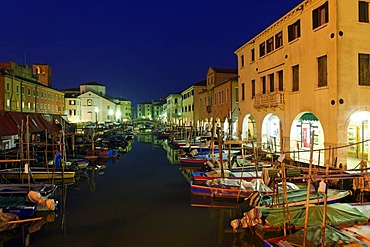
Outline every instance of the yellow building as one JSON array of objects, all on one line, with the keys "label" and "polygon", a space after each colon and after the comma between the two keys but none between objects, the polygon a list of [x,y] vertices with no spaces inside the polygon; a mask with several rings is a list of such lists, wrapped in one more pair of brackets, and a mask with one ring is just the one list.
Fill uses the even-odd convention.
[{"label": "yellow building", "polygon": [[206,80],[202,80],[202,81],[196,83],[192,85],[183,91],[181,92],[182,98],[182,117],[184,125],[196,127],[198,130],[200,126],[199,106],[200,102],[199,98],[199,93],[206,89]]},{"label": "yellow building", "polygon": [[[239,101],[240,113],[239,128],[243,140],[253,140],[263,149],[275,152],[283,151],[294,160],[308,161],[309,152],[297,152],[309,150],[313,135],[313,146],[315,150],[314,155],[314,163],[322,165],[333,157],[338,157],[337,163],[350,168],[354,166],[362,159],[368,160],[369,146],[366,141],[346,148],[347,143],[353,143],[367,140],[369,135],[370,87],[370,38],[369,3],[365,1],[351,0],[342,1],[306,0],[297,6],[235,51],[238,59],[239,81]],[[336,148],[330,155],[328,148]]]},{"label": "yellow building", "polygon": [[0,111],[32,113],[64,114],[64,93],[52,88],[51,87],[51,69],[48,65],[42,64],[36,64],[32,66],[32,68],[26,65],[22,66],[12,62],[2,62],[0,65],[0,95],[4,96],[0,102]]},{"label": "yellow building", "polygon": [[[230,112],[236,108],[235,102],[237,101],[236,93],[237,89],[237,84],[236,82],[238,73],[237,69],[216,68],[210,67],[207,72],[206,81],[206,90],[199,91],[199,112],[201,129],[205,131],[210,131],[215,123],[224,130],[225,133],[229,133],[229,124]],[[235,122],[235,118],[233,118],[233,122]]]}]

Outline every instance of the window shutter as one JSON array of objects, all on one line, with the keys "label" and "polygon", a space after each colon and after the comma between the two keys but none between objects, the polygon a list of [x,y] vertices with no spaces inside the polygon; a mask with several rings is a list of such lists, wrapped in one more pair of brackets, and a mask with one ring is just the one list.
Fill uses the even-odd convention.
[{"label": "window shutter", "polygon": [[312,11],[312,26],[313,24],[312,28],[314,29],[318,27],[318,9],[316,9]]}]

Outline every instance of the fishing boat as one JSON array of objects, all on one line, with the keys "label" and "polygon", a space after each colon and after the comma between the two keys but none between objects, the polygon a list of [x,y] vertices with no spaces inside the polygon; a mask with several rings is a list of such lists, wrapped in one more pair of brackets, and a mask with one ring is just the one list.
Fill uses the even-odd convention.
[{"label": "fishing boat", "polygon": [[40,193],[41,196],[47,197],[53,194],[56,190],[57,186],[53,184],[23,184],[17,183],[19,184],[0,184],[0,196],[27,196],[27,195],[30,191],[34,191]]},{"label": "fishing boat", "polygon": [[11,181],[32,179],[36,181],[43,180],[59,180],[66,179],[73,180],[75,176],[75,172],[73,171],[64,171],[60,168],[50,168],[48,169],[44,167],[33,167],[28,170],[28,171],[24,169],[14,168],[0,170],[0,174],[6,179]]},{"label": "fishing boat", "polygon": [[[260,178],[262,173],[261,171],[257,171],[257,175],[256,176],[256,171],[252,169],[247,169],[249,170],[241,171],[236,171],[224,170],[224,177],[226,177],[230,179],[241,179],[249,181],[253,179]],[[222,173],[220,169],[216,169],[218,170],[206,171],[192,171],[192,180],[195,181],[201,181],[208,180],[216,178],[220,178],[222,177]]]},{"label": "fishing boat", "polygon": [[82,169],[86,168],[89,164],[89,160],[86,158],[69,158],[66,162],[66,167],[75,166],[76,166],[81,169]]},{"label": "fishing boat", "polygon": [[100,158],[104,158],[103,159],[107,158],[111,158],[112,156],[112,150],[110,149],[101,148],[97,148],[93,151],[90,151],[86,153],[89,155],[97,155],[99,159]]},{"label": "fishing boat", "polygon": [[[220,156],[218,155],[195,155],[197,156],[189,157],[182,157],[178,160],[180,160],[180,169],[199,169],[203,167],[207,162],[208,161],[216,160],[220,160]],[[224,156],[222,157],[223,161],[227,161],[228,160],[228,156]]]},{"label": "fishing boat", "polygon": [[[287,194],[288,206],[302,206],[306,204],[307,196],[307,188],[304,186],[299,187],[299,189],[291,190],[288,189]],[[282,207],[284,202],[282,193],[280,188],[280,193],[271,194],[267,195],[262,195],[261,200],[258,206],[259,208]],[[327,199],[326,199],[328,203],[333,203],[338,202],[350,195],[350,191],[346,190],[333,189],[329,188],[327,190]],[[324,194],[313,189],[312,188],[310,195],[309,204],[322,204],[324,201]]]},{"label": "fishing boat", "polygon": [[236,199],[241,199],[246,198],[252,194],[253,192],[257,191],[264,195],[272,194],[273,192],[270,188],[265,185],[261,179],[254,179],[250,181],[241,180],[225,178],[217,178],[212,180],[202,181],[190,181],[191,193],[195,196],[209,197],[213,198]]},{"label": "fishing boat", "polygon": [[[347,232],[344,232],[335,227],[327,225],[325,228],[325,238],[324,240],[325,246],[332,246],[355,247],[364,247],[369,246],[370,242],[368,235],[362,237],[361,233],[357,234],[357,233],[352,234]],[[290,247],[303,246],[304,230],[300,230],[292,234],[285,236],[271,238],[264,240],[264,246],[269,247],[282,246],[286,247]],[[319,224],[315,226],[311,226],[307,228],[306,246],[323,246],[322,241],[322,235],[323,229]]]},{"label": "fishing boat", "polygon": [[1,209],[3,213],[9,213],[14,214],[21,218],[32,216],[35,213],[36,209],[36,204],[28,202],[24,196],[14,196],[10,197],[0,197],[0,209]]},{"label": "fishing boat", "polygon": [[[289,211],[287,208],[255,208],[244,214],[243,218],[236,221],[237,222],[244,222],[248,223],[252,216],[254,215],[253,222],[258,222],[253,225],[255,228],[255,233],[262,239],[273,239],[282,235],[283,234],[282,229],[285,226],[288,231],[292,234],[302,229],[307,225],[308,228],[318,226],[323,226],[323,215],[326,215],[325,220],[325,225],[333,227],[346,227],[356,225],[356,224],[363,225],[368,223],[369,218],[356,208],[347,203],[332,203],[334,204],[322,205],[315,205],[311,204],[307,207],[309,216],[306,220],[306,207],[297,206],[289,207]],[[320,236],[322,235],[317,235],[315,240],[321,241]],[[239,227],[240,225],[233,223],[233,227]],[[259,212],[252,215],[250,212]],[[245,228],[246,226],[241,226]]]}]

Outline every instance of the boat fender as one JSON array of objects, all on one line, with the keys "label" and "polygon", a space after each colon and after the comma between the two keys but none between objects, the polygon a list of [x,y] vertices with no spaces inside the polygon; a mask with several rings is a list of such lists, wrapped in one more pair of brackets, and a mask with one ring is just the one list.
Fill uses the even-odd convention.
[{"label": "boat fender", "polygon": [[29,173],[29,168],[27,162],[24,167],[24,173],[27,174]]},{"label": "boat fender", "polygon": [[50,210],[53,211],[55,210],[55,203],[54,199],[48,199],[42,196],[41,195],[39,192],[34,191],[30,191],[28,194],[28,199],[39,206],[45,207]]},{"label": "boat fender", "polygon": [[318,191],[319,192],[325,194],[326,194],[326,184],[322,179],[319,184]]}]

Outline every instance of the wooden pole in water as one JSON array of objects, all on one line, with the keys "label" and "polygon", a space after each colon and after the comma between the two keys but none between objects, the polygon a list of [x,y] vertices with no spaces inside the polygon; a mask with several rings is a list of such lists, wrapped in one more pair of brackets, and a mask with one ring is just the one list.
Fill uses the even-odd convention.
[{"label": "wooden pole in water", "polygon": [[75,134],[73,131],[72,136],[71,142],[72,148],[72,156],[75,157]]},{"label": "wooden pole in water", "polygon": [[312,170],[313,153],[314,137],[314,132],[311,132],[310,152],[309,169],[307,180],[307,188],[306,207],[305,215],[304,228],[304,232],[303,247],[306,247],[307,233],[309,213],[309,209],[310,193],[311,182]]},{"label": "wooden pole in water", "polygon": [[223,178],[225,177],[224,174],[223,160],[222,151],[222,141],[221,130],[217,128],[217,132],[218,142],[219,155],[221,170],[221,177]]},{"label": "wooden pole in water", "polygon": [[[327,204],[327,187],[326,189],[328,179],[327,179],[329,172],[329,164],[331,163],[327,163],[326,166],[326,176],[325,180],[324,197],[323,214],[323,219],[321,229],[322,227],[322,246],[325,246],[325,240],[326,222]],[[331,150],[331,147],[329,147],[329,150]],[[319,186],[319,188],[322,188],[322,186]],[[321,180],[320,184],[323,183]],[[334,150],[331,151],[334,153]]]}]

